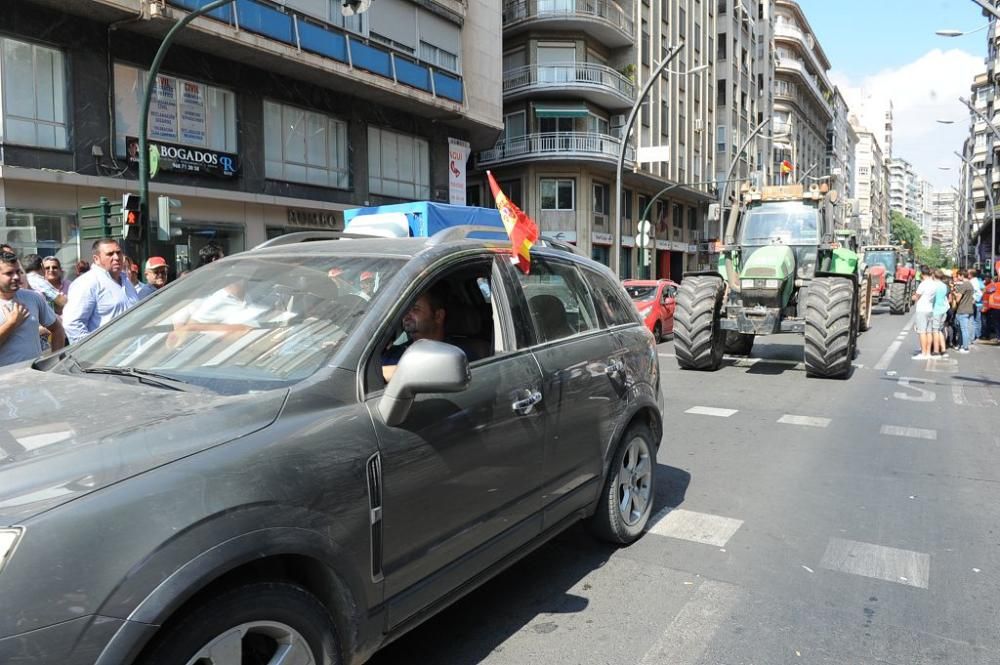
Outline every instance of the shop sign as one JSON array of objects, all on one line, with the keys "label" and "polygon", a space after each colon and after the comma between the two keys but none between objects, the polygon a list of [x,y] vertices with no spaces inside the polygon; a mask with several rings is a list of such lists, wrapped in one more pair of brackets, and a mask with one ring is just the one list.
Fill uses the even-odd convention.
[{"label": "shop sign", "polygon": [[689,244],[687,247],[687,253],[696,253],[698,252],[698,248],[696,244]]},{"label": "shop sign", "polygon": [[334,211],[325,211],[305,210],[290,208],[287,211],[287,220],[289,225],[293,226],[315,228],[321,228],[333,230],[339,230],[341,226],[337,213]]},{"label": "shop sign", "polygon": [[671,247],[670,241],[666,240],[655,240],[655,249],[663,251],[669,251]]},{"label": "shop sign", "polygon": [[466,205],[466,170],[471,148],[470,144],[466,141],[449,137],[449,203],[453,205]]},{"label": "shop sign", "polygon": [[592,232],[592,243],[598,245],[612,245],[612,235],[607,233]]},{"label": "shop sign", "polygon": [[[211,175],[217,177],[230,178],[236,176],[239,170],[237,155],[204,148],[194,147],[150,140],[148,145],[157,151],[159,170]],[[125,137],[129,163],[138,164],[139,140],[135,137]]]},{"label": "shop sign", "polygon": [[553,232],[543,232],[543,235],[559,241],[575,244],[577,241],[577,233],[574,231],[557,231]]},{"label": "shop sign", "polygon": [[635,243],[634,240],[634,236],[622,236],[622,245],[625,247],[634,247]]}]

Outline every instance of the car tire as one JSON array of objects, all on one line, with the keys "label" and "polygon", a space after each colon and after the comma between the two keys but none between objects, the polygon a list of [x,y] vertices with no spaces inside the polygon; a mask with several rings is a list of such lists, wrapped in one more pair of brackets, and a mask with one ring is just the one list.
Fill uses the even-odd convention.
[{"label": "car tire", "polygon": [[656,449],[649,429],[645,426],[635,425],[628,429],[619,444],[612,459],[599,503],[591,524],[592,531],[599,539],[618,545],[627,545],[637,540],[642,534],[652,513],[654,498],[655,459]]},{"label": "car tire", "polygon": [[[294,662],[315,665],[341,665],[342,660],[333,622],[327,610],[317,598],[300,586],[286,583],[254,583],[232,589],[208,600],[167,623],[141,662],[145,665],[216,665],[269,663],[280,647],[300,651]],[[219,657],[223,649],[227,650],[225,659]],[[239,656],[233,659],[235,649]]]},{"label": "car tire", "polygon": [[663,341],[662,325],[659,321],[654,325],[653,334],[654,338],[657,344]]}]

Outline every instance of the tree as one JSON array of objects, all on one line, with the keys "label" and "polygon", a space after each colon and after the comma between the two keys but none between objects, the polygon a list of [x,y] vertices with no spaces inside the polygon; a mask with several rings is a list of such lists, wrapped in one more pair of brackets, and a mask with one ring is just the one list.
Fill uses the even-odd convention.
[{"label": "tree", "polygon": [[928,247],[922,246],[916,251],[916,258],[919,264],[928,266],[933,269],[950,267],[951,261],[942,251],[940,246],[932,245]]},{"label": "tree", "polygon": [[890,232],[894,243],[903,245],[915,251],[922,246],[922,232],[920,226],[913,221],[896,211],[891,211],[890,216]]}]

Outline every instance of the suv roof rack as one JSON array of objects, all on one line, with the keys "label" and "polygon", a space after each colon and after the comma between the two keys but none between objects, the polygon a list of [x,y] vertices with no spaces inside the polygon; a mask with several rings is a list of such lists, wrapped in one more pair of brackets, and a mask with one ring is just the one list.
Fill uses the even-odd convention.
[{"label": "suv roof rack", "polygon": [[302,231],[279,235],[255,246],[253,250],[298,243],[307,242],[331,240],[345,238],[373,238],[377,236],[339,231]]}]

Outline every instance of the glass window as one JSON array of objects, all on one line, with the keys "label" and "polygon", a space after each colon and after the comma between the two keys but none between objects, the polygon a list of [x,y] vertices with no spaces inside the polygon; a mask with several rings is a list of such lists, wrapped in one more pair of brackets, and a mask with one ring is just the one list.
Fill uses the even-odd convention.
[{"label": "glass window", "polygon": [[369,126],[368,131],[369,175],[369,190],[373,193],[408,199],[430,199],[429,154],[428,142],[424,139],[379,128]]},{"label": "glass window", "polygon": [[528,275],[518,274],[530,310],[537,338],[541,343],[561,339],[598,328],[597,319],[590,294],[582,278],[573,266],[543,256],[533,256],[531,271]]},{"label": "glass window", "polygon": [[[151,100],[147,127],[149,139],[233,153],[237,152],[236,110],[235,93],[192,81],[159,74]],[[124,156],[126,151],[125,141],[127,136],[137,137],[139,133],[139,120],[144,94],[147,71],[116,62],[114,69],[116,153]]]},{"label": "glass window", "polygon": [[610,215],[609,202],[609,185],[595,182],[593,185],[593,212],[604,215]]},{"label": "glass window", "polygon": [[575,200],[575,179],[564,179],[542,178],[539,185],[542,210],[574,210]]},{"label": "glass window", "polygon": [[63,55],[60,51],[3,37],[0,41],[0,91],[2,95],[3,115],[0,124],[0,142],[56,149],[66,149],[68,144],[67,116],[65,94],[66,87]]},{"label": "glass window", "polygon": [[265,156],[265,176],[270,179],[298,182],[319,186],[345,189],[349,187],[349,175],[347,133],[347,123],[319,113],[269,101],[264,101]]},{"label": "glass window", "polygon": [[636,309],[629,300],[621,287],[606,276],[590,269],[585,269],[584,274],[592,289],[598,310],[606,326],[612,326],[636,323]]},{"label": "glass window", "polygon": [[458,56],[455,54],[427,42],[421,41],[419,57],[426,62],[430,63],[444,69],[454,72],[458,72]]}]

